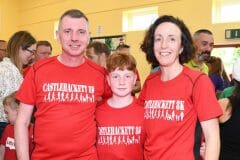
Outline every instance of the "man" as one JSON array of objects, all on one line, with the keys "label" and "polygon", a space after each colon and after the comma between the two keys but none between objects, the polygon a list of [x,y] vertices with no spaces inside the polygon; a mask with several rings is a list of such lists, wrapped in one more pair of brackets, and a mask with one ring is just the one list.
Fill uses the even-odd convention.
[{"label": "man", "polygon": [[[200,29],[195,32],[193,36],[193,40],[196,48],[195,55],[192,60],[191,60],[187,63],[185,65],[195,70],[199,70],[208,75],[209,71],[209,69],[206,63],[210,59],[212,48],[213,50],[214,41],[212,32],[206,29]],[[199,121],[197,121],[197,124],[195,130],[195,136],[194,151],[194,155],[196,160],[200,160],[201,159],[200,155],[200,151],[202,132],[201,126]]]},{"label": "man", "polygon": [[25,77],[32,65],[36,62],[42,59],[48,58],[51,54],[52,50],[52,48],[51,44],[47,41],[38,41],[36,47],[36,51],[34,55],[33,53],[33,58],[30,63],[31,64],[29,64],[23,69],[23,73],[24,77]]},{"label": "man", "polygon": [[0,60],[1,62],[6,55],[7,43],[5,40],[4,40],[0,40]]},{"label": "man", "polygon": [[52,48],[51,44],[47,41],[38,41],[37,43],[35,57],[35,62],[42,59],[47,58],[51,55],[52,49]]},{"label": "man", "polygon": [[[131,53],[130,50],[130,46],[126,44],[122,43],[124,44],[119,44],[116,48],[116,52],[129,54]],[[134,89],[133,90],[132,95],[134,95],[139,92],[141,91],[141,85],[140,76],[138,70],[136,72],[137,78]]]},{"label": "man", "polygon": [[96,63],[105,68],[106,68],[106,60],[107,58],[111,53],[110,49],[108,48],[106,44],[103,43],[98,41],[95,41],[93,42],[87,46],[86,55],[87,57]]},{"label": "man", "polygon": [[130,53],[130,46],[126,44],[122,43],[124,44],[120,44],[116,47],[116,51],[119,52],[121,51],[123,53]]},{"label": "man", "polygon": [[206,63],[209,59],[211,55],[211,52],[213,48],[214,42],[214,40],[212,32],[206,29],[201,29],[197,31],[196,31],[193,36],[193,39],[196,49],[195,55],[193,59],[189,61],[186,65],[191,68],[197,70],[199,70],[203,72],[208,75],[208,71],[209,71],[208,67]]},{"label": "man", "polygon": [[51,57],[35,63],[26,76],[21,87],[17,93],[17,97],[21,102],[15,126],[16,147],[18,160],[29,160],[27,133],[34,106],[36,104],[34,139],[35,147],[31,156],[31,160],[72,160],[70,159],[78,160],[86,159],[97,160],[96,147],[95,149],[96,137],[96,124],[94,115],[98,98],[104,94],[105,86],[105,69],[99,66],[84,57],[84,52],[89,42],[90,34],[88,20],[84,13],[76,9],[72,9],[65,12],[61,17],[59,21],[59,27],[57,32],[57,36],[62,47],[62,51],[60,55]]}]

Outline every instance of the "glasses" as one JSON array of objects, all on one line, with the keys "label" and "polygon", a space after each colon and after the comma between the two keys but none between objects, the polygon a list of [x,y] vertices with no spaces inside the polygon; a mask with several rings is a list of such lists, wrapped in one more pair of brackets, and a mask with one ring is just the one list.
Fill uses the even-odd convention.
[{"label": "glasses", "polygon": [[36,52],[36,50],[31,50],[27,48],[25,49],[23,50],[25,50],[31,53],[31,54],[35,54]]}]

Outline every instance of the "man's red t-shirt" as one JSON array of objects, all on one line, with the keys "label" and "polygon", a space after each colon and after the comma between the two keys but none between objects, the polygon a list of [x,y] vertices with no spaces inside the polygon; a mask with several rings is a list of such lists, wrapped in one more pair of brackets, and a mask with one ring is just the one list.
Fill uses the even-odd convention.
[{"label": "man's red t-shirt", "polygon": [[106,74],[104,69],[87,59],[85,61],[82,65],[75,67],[69,67],[64,65],[57,60],[57,57],[52,57],[45,60],[39,61],[33,65],[26,76],[16,96],[23,103],[36,106],[34,138],[35,146],[32,156],[32,160],[39,159],[50,160],[71,159],[80,159],[84,158],[89,159],[96,159],[97,155],[95,146],[96,138],[96,133],[95,110],[98,99],[104,94],[106,82],[105,77]]}]

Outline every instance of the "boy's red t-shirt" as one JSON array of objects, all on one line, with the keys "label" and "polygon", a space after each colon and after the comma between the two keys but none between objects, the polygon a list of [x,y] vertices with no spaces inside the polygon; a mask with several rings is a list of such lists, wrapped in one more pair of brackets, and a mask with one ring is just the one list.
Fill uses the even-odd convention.
[{"label": "boy's red t-shirt", "polygon": [[143,107],[136,103],[135,99],[130,105],[123,108],[114,108],[108,105],[108,103],[106,102],[97,108],[96,112],[97,128],[97,146],[98,156],[99,160],[118,160],[122,159],[127,160],[143,160],[143,146],[145,138],[144,123],[144,116],[143,118],[144,111]]},{"label": "boy's red t-shirt", "polygon": [[[5,149],[4,160],[17,160],[15,144],[14,131],[14,125],[8,124],[4,130],[0,143],[1,145],[5,146]],[[32,140],[33,134],[33,127],[34,126],[30,125],[29,130],[29,153],[31,154],[33,147],[33,138]]]}]

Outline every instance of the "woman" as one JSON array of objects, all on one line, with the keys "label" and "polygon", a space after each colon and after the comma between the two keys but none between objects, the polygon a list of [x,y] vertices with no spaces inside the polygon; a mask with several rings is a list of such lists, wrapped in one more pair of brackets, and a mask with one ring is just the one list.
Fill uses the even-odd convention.
[{"label": "woman", "polygon": [[230,82],[228,78],[223,76],[225,71],[222,60],[220,59],[222,58],[211,56],[210,59],[207,64],[208,64],[209,68],[209,76],[211,80],[214,85],[215,89],[215,91],[217,95],[224,89],[229,86]]},{"label": "woman", "polygon": [[193,43],[189,30],[182,21],[174,17],[165,15],[166,16],[159,17],[150,27],[146,34],[143,42],[141,46],[142,51],[145,52],[147,60],[151,63],[159,63],[161,69],[155,73],[151,74],[146,80],[139,97],[140,102],[144,103],[145,112],[144,116],[146,124],[147,137],[144,148],[144,155],[146,160],[153,160],[157,159],[166,160],[172,159],[183,160],[193,160],[194,158],[193,150],[194,140],[194,131],[197,118],[199,119],[206,139],[206,159],[217,160],[218,158],[220,145],[219,134],[219,127],[217,117],[222,114],[222,112],[215,95],[213,86],[209,78],[201,72],[192,70],[182,65],[193,57],[194,50]]},{"label": "woman", "polygon": [[2,102],[4,97],[17,90],[22,82],[23,78],[22,73],[23,66],[28,64],[31,59],[33,58],[33,54],[35,53],[36,45],[35,46],[36,41],[35,39],[29,32],[25,31],[20,31],[18,32],[17,32],[9,39],[7,47],[7,57],[3,58],[3,61],[0,62],[0,137],[1,135],[3,130],[7,123],[7,120],[4,113],[3,106]]},{"label": "woman", "polygon": [[223,115],[219,117],[220,127],[221,146],[220,159],[221,160],[239,160],[240,158],[240,152],[239,154],[240,146],[240,124],[239,126],[240,118],[240,60],[239,58],[235,64],[234,63],[233,70],[233,75],[235,86],[233,93],[229,98],[219,99],[219,103],[221,106],[223,111]]}]

